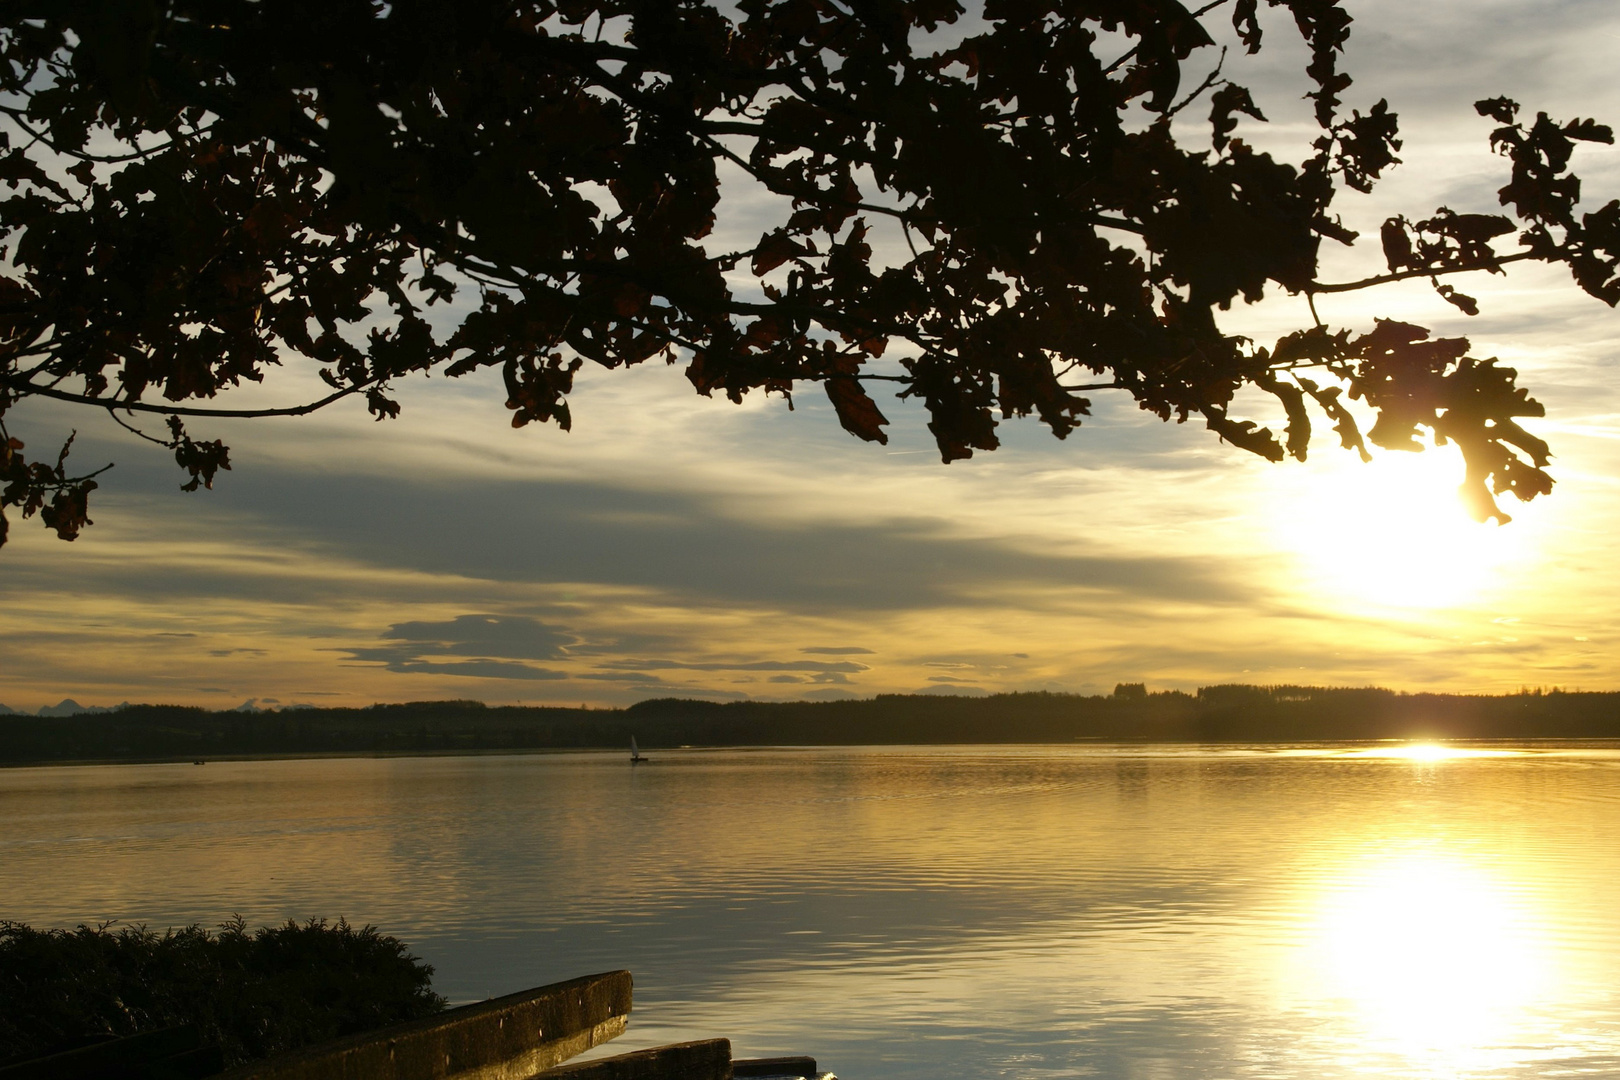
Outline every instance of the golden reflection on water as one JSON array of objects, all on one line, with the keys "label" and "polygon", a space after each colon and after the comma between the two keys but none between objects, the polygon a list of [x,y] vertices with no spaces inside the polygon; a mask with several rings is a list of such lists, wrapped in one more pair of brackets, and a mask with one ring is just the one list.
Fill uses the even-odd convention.
[{"label": "golden reflection on water", "polygon": [[1382,745],[1342,752],[1335,755],[1340,757],[1408,760],[1416,762],[1434,762],[1458,759],[1512,757],[1523,756],[1525,752],[1517,750],[1469,748],[1427,742],[1395,745]]},{"label": "golden reflection on water", "polygon": [[1341,872],[1322,881],[1315,905],[1313,962],[1318,987],[1358,1029],[1361,1054],[1387,1055],[1424,1064],[1441,1075],[1498,1065],[1503,1049],[1528,1041],[1538,1008],[1557,984],[1554,948],[1538,928],[1547,923],[1499,869],[1477,859],[1431,845],[1395,843],[1346,864]]},{"label": "golden reflection on water", "polygon": [[1416,742],[1375,745],[990,747],[661,752],[654,767],[630,771],[621,754],[364,759],[0,771],[0,916],[51,926],[112,917],[161,927],[241,913],[252,923],[340,914],[402,936],[438,969],[434,984],[458,1003],[615,966],[635,970],[637,1009],[630,1032],[601,1053],[726,1034],[746,1057],[811,1052],[845,1075],[904,1080],[1208,1077],[1230,1080],[1323,1080],[1620,1076],[1620,749],[1539,745],[1514,749]]}]

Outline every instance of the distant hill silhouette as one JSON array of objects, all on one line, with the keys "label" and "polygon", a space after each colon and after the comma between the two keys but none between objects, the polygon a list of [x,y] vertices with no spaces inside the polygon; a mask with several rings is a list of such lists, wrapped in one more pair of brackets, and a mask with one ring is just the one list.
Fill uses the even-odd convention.
[{"label": "distant hill silhouette", "polygon": [[41,718],[17,713],[0,716],[0,763],[19,764],[58,761],[199,759],[222,756],[362,752],[405,753],[580,748],[627,748],[633,734],[644,749],[673,746],[1000,743],[1068,743],[1083,740],[1182,742],[1274,742],[1398,739],[1620,738],[1620,693],[1525,693],[1501,696],[1409,694],[1380,689],[1226,685],[1201,688],[1196,694],[1143,692],[1133,685],[1108,698],[1032,692],[970,698],[887,694],[872,699],[779,703],[653,699],[622,709],[487,706],[477,701],[440,701],[352,708],[306,707],[281,711],[212,711],[181,706],[129,705],[107,712]]},{"label": "distant hill silhouette", "polygon": [[95,706],[85,706],[70,698],[65,698],[55,706],[42,706],[35,715],[43,717],[63,717],[84,714],[101,714],[128,707],[129,703],[125,702],[113,707]]},{"label": "distant hill silhouette", "polygon": [[130,706],[128,701],[112,707],[82,705],[71,698],[65,698],[57,704],[43,706],[34,713],[29,713],[0,704],[0,716],[20,716],[63,717],[84,714],[97,714],[109,712]]}]

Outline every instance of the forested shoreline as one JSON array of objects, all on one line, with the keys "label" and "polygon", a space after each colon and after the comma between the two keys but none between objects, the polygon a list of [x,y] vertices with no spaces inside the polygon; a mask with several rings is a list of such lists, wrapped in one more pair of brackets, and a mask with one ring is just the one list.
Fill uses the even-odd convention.
[{"label": "forested shoreline", "polygon": [[627,747],[633,735],[644,749],[697,746],[1061,743],[1084,741],[1217,742],[1418,739],[1620,738],[1620,693],[1534,692],[1498,696],[1415,694],[1376,689],[1228,685],[1150,694],[1128,686],[1108,697],[1025,692],[976,698],[886,694],[871,699],[818,702],[717,702],[654,698],[623,709],[493,706],[474,701],[438,701],[351,708],[305,708],[258,712],[220,711],[169,705],[129,705],[110,712],[62,717],[0,716],[0,763],[12,765],[71,761],[190,760],[234,756],[364,753],[426,753]]}]

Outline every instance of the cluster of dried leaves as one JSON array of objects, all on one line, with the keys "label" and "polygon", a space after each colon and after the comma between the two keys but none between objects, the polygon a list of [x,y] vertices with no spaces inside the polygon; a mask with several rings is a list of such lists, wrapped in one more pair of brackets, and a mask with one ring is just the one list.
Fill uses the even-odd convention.
[{"label": "cluster of dried leaves", "polygon": [[[1216,313],[1275,289],[1309,295],[1425,275],[1459,309],[1477,309],[1440,276],[1528,259],[1569,264],[1579,287],[1613,305],[1620,297],[1620,202],[1578,216],[1579,181],[1567,169],[1575,142],[1612,140],[1592,121],[1523,123],[1513,101],[1480,102],[1513,173],[1500,198],[1514,217],[1451,213],[1382,227],[1389,274],[1335,286],[1317,281],[1319,244],[1356,238],[1330,211],[1338,190],[1366,191],[1398,158],[1397,118],[1381,101],[1365,114],[1340,109],[1350,18],[1338,0],[1267,0],[1305,39],[1318,136],[1301,164],[1282,162],[1234,137],[1239,115],[1265,120],[1248,90],[1212,74],[1188,90],[1183,69],[1214,44],[1205,20],[1229,18],[1249,52],[1261,47],[1260,0],[1219,0],[1194,13],[1174,0],[986,0],[979,30],[942,49],[936,32],[966,16],[957,0],[744,0],[726,11],[705,0],[37,0],[9,5],[0,28],[0,237],[0,414],[29,396],[60,398],[124,419],[155,412],[193,488],[230,466],[225,445],[188,436],[182,417],[301,414],[359,395],[379,419],[399,412],[389,387],[411,372],[502,370],[514,424],[570,421],[566,397],[581,363],[681,362],[698,392],[741,396],[820,382],[849,432],[882,443],[887,422],[863,384],[887,379],[923,404],[944,461],[996,448],[998,418],[1034,414],[1062,438],[1090,411],[1086,391],[1117,387],[1163,419],[1200,417],[1224,439],[1272,459],[1306,455],[1314,404],[1348,447],[1366,449],[1346,396],[1377,411],[1369,441],[1411,447],[1421,431],[1462,446],[1476,515],[1502,517],[1491,494],[1547,492],[1547,448],[1514,421],[1541,412],[1508,369],[1410,325],[1382,321],[1368,334],[1313,325],[1266,348],[1221,331]],[[73,538],[95,481],[34,460],[8,435],[0,437],[3,502]],[[712,251],[704,244],[722,213],[721,163],[781,197],[780,217],[746,250]],[[320,363],[331,394],[291,408],[245,410],[210,403],[294,352]],[[1228,412],[1246,385],[1275,394],[1290,418],[1282,437]],[[1184,147],[1173,119],[1207,106],[1208,134]],[[874,228],[904,236],[901,258],[874,259]],[[455,317],[425,317],[460,294]]]}]

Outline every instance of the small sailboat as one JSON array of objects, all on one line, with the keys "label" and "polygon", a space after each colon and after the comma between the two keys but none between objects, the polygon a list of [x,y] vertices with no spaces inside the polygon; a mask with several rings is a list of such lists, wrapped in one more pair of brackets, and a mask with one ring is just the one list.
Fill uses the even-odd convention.
[{"label": "small sailboat", "polygon": [[630,761],[632,765],[637,764],[651,760],[640,753],[636,743],[635,737],[631,735],[631,754]]}]

